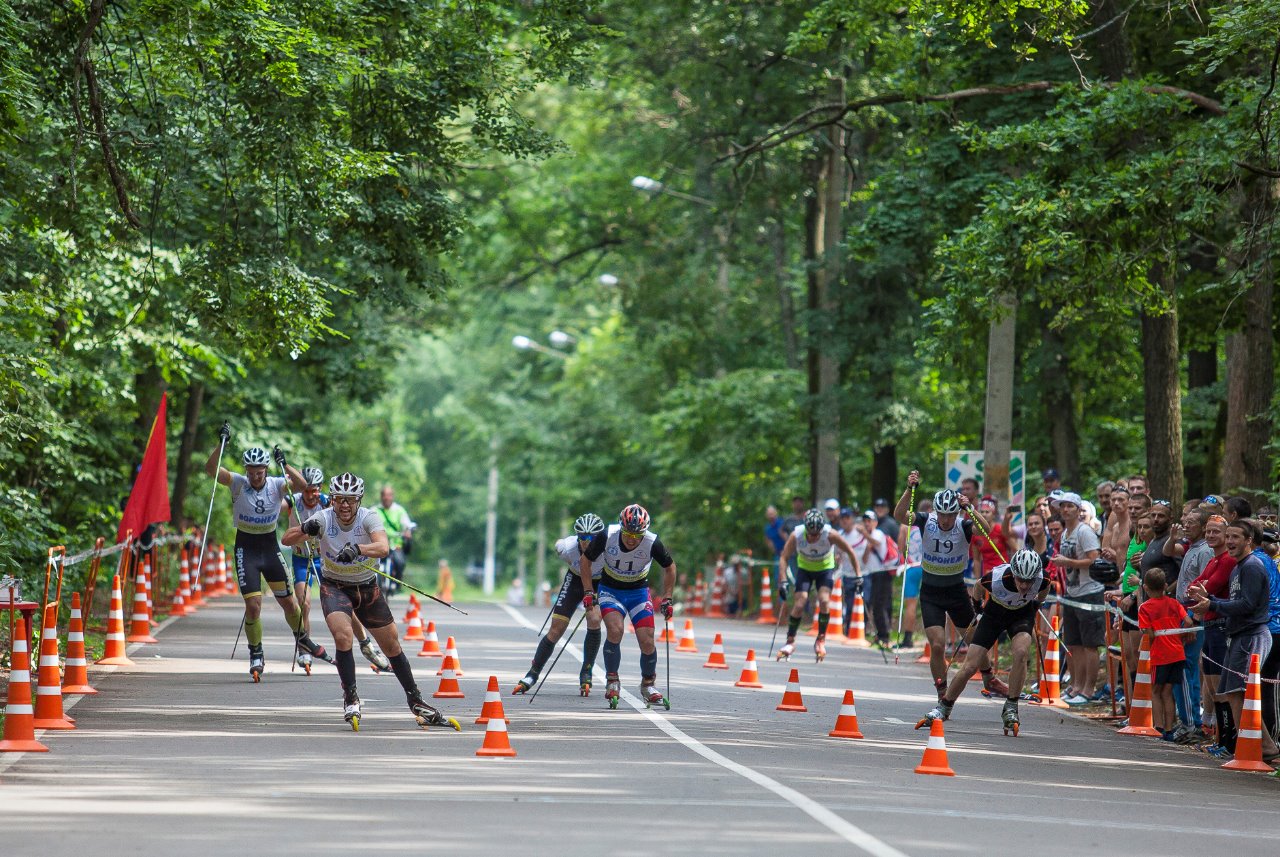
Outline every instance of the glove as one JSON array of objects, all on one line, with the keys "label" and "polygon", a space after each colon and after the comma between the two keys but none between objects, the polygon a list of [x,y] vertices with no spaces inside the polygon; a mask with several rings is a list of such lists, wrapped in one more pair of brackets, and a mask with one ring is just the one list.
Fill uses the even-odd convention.
[{"label": "glove", "polygon": [[231,430],[228,422],[224,421],[218,431],[219,437],[223,443],[229,442],[231,435]]},{"label": "glove", "polygon": [[785,581],[780,584],[778,592],[780,602],[784,603],[788,600],[789,592],[788,584]]},{"label": "glove", "polygon": [[672,617],[674,612],[673,607],[673,602],[671,598],[663,598],[660,605],[660,611],[664,617],[669,621]]},{"label": "glove", "polygon": [[300,528],[303,533],[308,536],[317,537],[321,534],[322,527],[321,523],[317,515],[302,522]]},{"label": "glove", "polygon": [[855,578],[854,587],[854,594],[859,595],[863,593],[864,589],[864,577],[860,575]]},{"label": "glove", "polygon": [[585,610],[589,611],[596,605],[597,601],[594,591],[584,593],[582,600],[582,603]]},{"label": "glove", "polygon": [[335,561],[342,563],[352,563],[361,557],[358,546],[352,543],[348,543],[336,554]]},{"label": "glove", "polygon": [[282,469],[285,467],[286,461],[286,457],[284,451],[277,445],[273,447],[272,457],[276,464]]}]

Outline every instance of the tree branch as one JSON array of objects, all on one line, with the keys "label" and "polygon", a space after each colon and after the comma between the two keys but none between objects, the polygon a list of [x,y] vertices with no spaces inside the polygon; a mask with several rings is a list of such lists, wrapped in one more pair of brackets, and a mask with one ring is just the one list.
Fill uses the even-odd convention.
[{"label": "tree branch", "polygon": [[526,282],[539,272],[549,269],[556,270],[562,265],[590,252],[622,244],[622,239],[613,237],[605,237],[593,244],[575,249],[564,254],[557,258],[536,263],[533,267],[518,276],[508,280],[500,285],[499,289],[504,291],[512,289]]},{"label": "tree branch", "polygon": [[1265,177],[1276,178],[1280,178],[1280,170],[1277,170],[1255,165],[1242,161],[1237,160],[1233,162],[1238,166],[1248,171]]}]

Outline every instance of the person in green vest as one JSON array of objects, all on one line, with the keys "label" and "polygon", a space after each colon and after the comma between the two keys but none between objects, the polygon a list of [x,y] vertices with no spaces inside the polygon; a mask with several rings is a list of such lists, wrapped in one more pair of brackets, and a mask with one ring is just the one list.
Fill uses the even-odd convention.
[{"label": "person in green vest", "polygon": [[403,506],[395,502],[394,489],[389,485],[383,485],[380,494],[381,502],[377,510],[388,536],[390,547],[388,558],[390,565],[390,572],[394,580],[382,580],[387,586],[387,595],[393,594],[400,589],[406,565],[406,542],[412,538],[412,531],[416,526]]}]

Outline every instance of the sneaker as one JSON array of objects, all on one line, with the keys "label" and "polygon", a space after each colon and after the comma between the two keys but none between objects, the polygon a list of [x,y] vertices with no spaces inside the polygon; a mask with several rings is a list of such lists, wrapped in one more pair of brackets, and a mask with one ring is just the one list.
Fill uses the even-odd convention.
[{"label": "sneaker", "polygon": [[1128,718],[1124,718],[1114,724],[1116,729],[1123,729],[1129,727],[1129,722]]},{"label": "sneaker", "polygon": [[1160,737],[1161,740],[1167,742],[1174,742],[1174,732],[1171,730],[1162,733]]},{"label": "sneaker", "polygon": [[1212,745],[1205,751],[1213,758],[1221,760],[1229,760],[1233,758],[1233,754],[1226,748],[1219,745]]},{"label": "sneaker", "polygon": [[1063,698],[1062,701],[1071,706],[1081,706],[1090,704],[1091,700],[1083,695],[1077,694],[1073,696]]},{"label": "sneaker", "polygon": [[1192,734],[1192,730],[1184,723],[1178,722],[1173,729],[1168,731],[1171,736],[1168,740],[1178,743],[1183,743],[1181,740]]},{"label": "sneaker", "polygon": [[1110,685],[1105,685],[1089,697],[1090,701],[1096,702],[1109,701],[1111,697]]}]

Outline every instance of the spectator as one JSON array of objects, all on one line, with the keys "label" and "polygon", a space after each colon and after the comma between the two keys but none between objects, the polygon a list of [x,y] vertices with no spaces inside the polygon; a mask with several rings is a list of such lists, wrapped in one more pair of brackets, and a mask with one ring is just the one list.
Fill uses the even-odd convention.
[{"label": "spectator", "polygon": [[[737,615],[742,586],[742,565],[739,557],[735,555],[730,560],[724,571],[724,590],[723,597],[725,613],[731,617]],[[722,553],[718,559],[719,564],[724,564],[724,556]]]},{"label": "spectator", "polygon": [[[1214,551],[1205,540],[1204,529],[1212,507],[1200,506],[1189,511],[1183,516],[1181,531],[1188,543],[1184,552],[1174,594],[1179,603],[1186,603],[1189,585],[1198,578],[1214,555]],[[1191,734],[1185,737],[1186,741],[1201,740],[1204,736],[1201,705],[1200,660],[1204,638],[1203,633],[1184,636],[1184,648],[1187,665],[1182,686],[1175,695],[1179,716],[1191,729]],[[1166,544],[1166,551],[1169,547],[1170,539]]]},{"label": "spectator", "polygon": [[380,494],[381,503],[377,510],[387,533],[390,549],[388,557],[394,581],[382,580],[388,594],[392,594],[400,589],[406,565],[404,541],[412,536],[412,531],[415,526],[405,509],[395,501],[394,490],[390,485],[383,485]]},{"label": "spectator", "polygon": [[1149,484],[1145,476],[1138,474],[1129,477],[1128,482],[1128,487],[1130,495],[1140,495],[1149,496]]},{"label": "spectator", "polygon": [[1135,522],[1141,517],[1145,516],[1151,507],[1151,498],[1146,493],[1135,493],[1130,490],[1129,499],[1129,508],[1131,520]]},{"label": "spectator", "polygon": [[876,498],[873,504],[873,508],[878,520],[877,528],[885,534],[886,538],[896,543],[900,542],[900,536],[901,524],[892,516],[892,509],[887,499],[883,498]]},{"label": "spectator", "polygon": [[980,491],[980,487],[978,481],[971,477],[966,477],[961,480],[960,485],[959,492],[967,498],[970,504],[976,507],[979,499]]},{"label": "spectator", "polygon": [[1152,706],[1153,726],[1162,733],[1163,740],[1172,741],[1177,739],[1178,716],[1175,711],[1175,690],[1183,681],[1186,663],[1182,635],[1155,635],[1156,631],[1165,631],[1189,626],[1194,623],[1184,607],[1166,594],[1166,582],[1164,574],[1158,569],[1152,569],[1145,574],[1143,584],[1147,598],[1139,609],[1139,629],[1149,640],[1150,667],[1152,671]]},{"label": "spectator", "polygon": [[1276,557],[1280,550],[1277,540],[1278,536],[1275,529],[1262,527],[1260,531],[1260,546],[1253,552],[1267,568],[1269,581],[1269,618],[1268,629],[1272,636],[1272,648],[1260,667],[1262,715],[1265,727],[1275,740],[1278,736],[1277,729],[1280,722],[1280,696],[1277,692],[1276,681],[1280,680],[1280,571],[1277,567]]},{"label": "spectator", "polygon": [[[988,537],[979,530],[974,534],[973,542],[975,558],[979,567],[975,567],[974,574],[975,578],[980,578],[986,573],[1007,562],[1015,548],[1011,546],[1002,524],[993,523]],[[982,498],[979,505],[979,510],[990,522],[998,520],[999,508],[997,499],[989,495]]]},{"label": "spectator", "polygon": [[776,557],[781,551],[785,544],[788,532],[783,529],[783,522],[775,505],[769,505],[766,509],[765,515],[766,521],[764,528],[764,532],[771,555]]},{"label": "spectator", "polygon": [[[847,638],[850,630],[855,594],[863,593],[864,599],[868,597],[865,591],[865,581],[862,577],[860,569],[854,567],[848,556],[841,551],[837,551],[837,568],[842,580],[842,632]],[[856,514],[852,508],[846,506],[840,510],[838,530],[848,544],[858,553],[858,548],[854,545],[862,537],[856,523]]]},{"label": "spectator", "polygon": [[1081,520],[1086,524],[1094,531],[1096,535],[1100,536],[1102,532],[1102,524],[1098,516],[1096,507],[1089,501],[1083,499],[1080,506],[1081,510]]},{"label": "spectator", "polygon": [[1095,688],[1099,667],[1099,649],[1105,645],[1106,613],[1100,609],[1104,603],[1104,586],[1091,577],[1088,566],[1099,556],[1100,546],[1097,536],[1089,526],[1080,520],[1080,497],[1073,493],[1066,493],[1059,502],[1059,512],[1062,518],[1063,532],[1058,555],[1054,556],[1052,563],[1066,572],[1065,598],[1087,606],[1064,605],[1063,642],[1067,645],[1071,660],[1072,685],[1062,699],[1070,705],[1082,705],[1092,701],[1100,701],[1106,693]]},{"label": "spectator", "polygon": [[824,513],[830,526],[838,529],[839,525],[839,514],[841,506],[838,500],[833,497],[824,502]]},{"label": "spectator", "polygon": [[1117,600],[1124,617],[1120,622],[1128,684],[1125,689],[1126,698],[1131,698],[1133,682],[1139,660],[1140,635],[1137,630],[1138,612],[1142,598],[1141,579],[1141,558],[1151,537],[1151,522],[1149,516],[1144,515],[1137,521],[1135,533],[1125,550],[1121,573],[1121,586],[1119,592],[1111,594],[1112,600]]},{"label": "spectator", "polygon": [[1059,471],[1055,468],[1047,468],[1042,473],[1042,481],[1044,493],[1046,496],[1057,490],[1061,489],[1061,481]]},{"label": "spectator", "polygon": [[1173,548],[1166,554],[1165,547],[1169,539],[1177,540],[1173,533],[1173,526],[1170,502],[1163,500],[1155,500],[1148,513],[1151,523],[1152,536],[1142,556],[1141,563],[1141,571],[1145,578],[1145,572],[1157,567],[1165,574],[1166,580],[1177,581],[1181,559],[1171,555]]},{"label": "spectator", "polygon": [[[1226,617],[1228,647],[1218,688],[1218,698],[1230,706],[1233,723],[1239,725],[1243,706],[1246,680],[1251,657],[1258,654],[1263,661],[1269,654],[1271,645],[1270,620],[1270,577],[1264,562],[1252,552],[1261,544],[1261,532],[1256,522],[1245,517],[1228,524],[1225,535],[1228,552],[1238,561],[1230,579],[1229,598],[1211,597],[1203,586],[1194,583],[1189,589],[1189,597],[1196,600],[1193,610],[1197,616],[1203,616],[1211,609]],[[1267,729],[1262,729],[1261,736],[1263,760],[1267,762],[1280,758],[1280,751]],[[1231,744],[1222,746],[1234,754],[1234,739]]]},{"label": "spectator", "polygon": [[[1221,665],[1226,658],[1227,643],[1225,631],[1226,620],[1211,609],[1201,617],[1204,629],[1201,646],[1201,701],[1204,712],[1214,711],[1215,715],[1214,733],[1217,747],[1230,740],[1233,724],[1230,719],[1230,708],[1224,703],[1216,700],[1216,688],[1221,675]],[[1228,595],[1230,578],[1236,564],[1235,558],[1227,551],[1225,539],[1226,521],[1223,516],[1210,513],[1205,525],[1205,541],[1214,553],[1202,573],[1188,588],[1185,604],[1194,605],[1197,599],[1192,597],[1192,587],[1201,586],[1208,595],[1222,597]]]},{"label": "spectator", "polygon": [[871,595],[868,613],[875,625],[876,644],[887,647],[890,643],[890,622],[892,595],[892,582],[885,564],[886,548],[886,535],[877,528],[877,517],[874,511],[869,510],[863,513],[859,528],[864,541],[863,552],[859,555],[864,577],[871,581]]},{"label": "spectator", "polygon": [[1251,503],[1246,498],[1238,496],[1233,496],[1226,499],[1224,506],[1225,510],[1224,514],[1229,524],[1239,520],[1251,517],[1252,513]]},{"label": "spectator", "polygon": [[1098,516],[1103,530],[1105,530],[1106,521],[1111,508],[1111,494],[1115,487],[1115,483],[1109,480],[1105,480],[1100,482],[1096,485],[1095,492],[1098,502],[1097,507]]},{"label": "spectator", "polygon": [[454,582],[452,572],[447,559],[440,559],[438,565],[437,592],[437,597],[446,602],[452,602],[454,590]]},{"label": "spectator", "polygon": [[1038,511],[1033,511],[1026,517],[1026,537],[1024,541],[1024,546],[1042,556],[1049,550],[1049,539],[1047,534],[1045,517]]},{"label": "spectator", "polygon": [[1127,551],[1132,539],[1133,532],[1129,506],[1129,497],[1127,488],[1116,486],[1110,494],[1110,506],[1101,540],[1101,556],[1116,563],[1123,568],[1127,563]]}]

